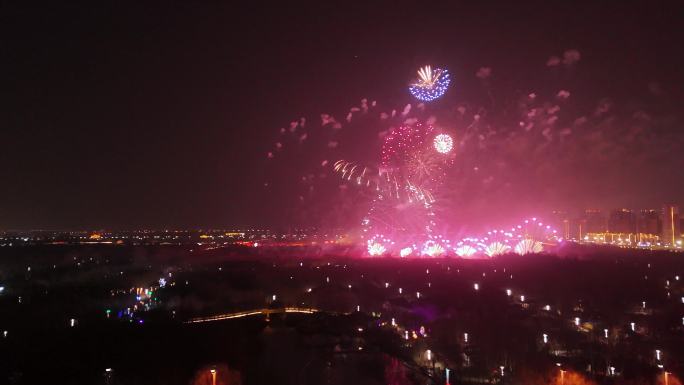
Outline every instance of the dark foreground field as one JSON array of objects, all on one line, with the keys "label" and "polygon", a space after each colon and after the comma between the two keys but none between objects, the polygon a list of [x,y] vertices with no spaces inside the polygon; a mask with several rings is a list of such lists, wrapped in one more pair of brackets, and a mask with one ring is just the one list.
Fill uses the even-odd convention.
[{"label": "dark foreground field", "polygon": [[[185,247],[61,246],[39,246],[0,249],[0,367],[0,383],[30,384],[47,383],[72,384],[212,384],[212,368],[218,384],[412,384],[445,383],[448,368],[451,383],[611,383],[677,383],[684,369],[684,258],[681,254],[627,251],[619,249],[575,249],[558,251],[560,255],[510,256],[484,261],[445,258],[430,260],[366,259],[330,256],[298,257],[294,251],[238,249],[197,250]],[[252,311],[275,312],[189,325],[191,319],[221,315],[231,317]],[[313,313],[283,313],[293,307]]]}]

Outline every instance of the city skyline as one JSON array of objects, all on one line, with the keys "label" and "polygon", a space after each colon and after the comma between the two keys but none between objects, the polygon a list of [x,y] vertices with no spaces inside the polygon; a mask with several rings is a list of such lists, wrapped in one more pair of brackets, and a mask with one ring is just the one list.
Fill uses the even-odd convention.
[{"label": "city skyline", "polygon": [[[157,229],[118,230],[107,229],[0,231],[0,246],[22,246],[42,244],[102,244],[125,245],[135,244],[144,245],[179,245],[194,244],[215,247],[231,246],[300,247],[304,248],[321,245],[339,245],[354,246],[358,241],[352,229],[289,228],[231,228]],[[545,223],[553,234],[549,234],[547,239],[541,234],[527,233],[526,237],[539,240],[547,246],[539,250],[552,253],[559,242],[571,242],[579,244],[603,244],[640,249],[662,249],[683,250],[684,220],[679,214],[679,206],[667,204],[659,210],[649,209],[633,210],[622,208],[605,211],[588,209],[572,214],[562,211],[554,211],[546,216],[525,219],[517,222]],[[439,237],[447,255],[463,257],[485,257],[479,252],[486,252],[490,238],[498,243],[496,233],[515,225],[511,223],[492,226],[482,231],[464,235],[444,234]],[[390,253],[384,244],[374,244],[379,255]],[[372,257],[375,253],[369,242],[368,249]],[[505,248],[502,252],[514,252]],[[353,256],[360,251],[354,249]]]}]

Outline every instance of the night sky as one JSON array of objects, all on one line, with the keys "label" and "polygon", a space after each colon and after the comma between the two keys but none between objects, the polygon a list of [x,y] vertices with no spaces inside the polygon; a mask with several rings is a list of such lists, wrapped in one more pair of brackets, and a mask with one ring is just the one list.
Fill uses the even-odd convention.
[{"label": "night sky", "polygon": [[[239,8],[236,4],[104,1],[74,5],[7,2],[0,6],[1,105],[0,229],[171,228],[282,224],[284,212],[274,209],[274,193],[264,190],[265,156],[278,130],[293,119],[328,112],[342,115],[363,96],[400,105],[412,102],[405,88],[418,67],[431,62],[447,65],[455,82],[448,95],[454,100],[476,92],[476,70],[490,66],[502,86],[523,92],[544,86],[545,78],[538,76],[548,58],[573,48],[582,53],[571,84],[577,108],[588,108],[604,97],[622,106],[644,104],[652,113],[667,117],[658,134],[681,139],[684,72],[682,47],[684,18],[682,4],[651,2],[552,2],[475,5],[453,1],[447,6],[423,2],[349,3],[336,6],[305,4],[295,6],[282,2]],[[665,201],[684,203],[682,153],[663,154],[651,147],[642,170],[656,170],[642,182],[593,191],[568,205],[657,207]],[[633,191],[613,202],[610,195],[617,190]]]}]

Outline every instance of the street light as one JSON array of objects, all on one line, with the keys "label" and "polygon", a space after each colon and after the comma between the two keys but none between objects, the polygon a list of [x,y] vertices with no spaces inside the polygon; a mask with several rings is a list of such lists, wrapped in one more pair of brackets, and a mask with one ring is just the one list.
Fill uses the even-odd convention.
[{"label": "street light", "polygon": [[105,379],[105,384],[111,384],[113,372],[113,369],[111,368],[106,368],[105,371],[104,375]]}]

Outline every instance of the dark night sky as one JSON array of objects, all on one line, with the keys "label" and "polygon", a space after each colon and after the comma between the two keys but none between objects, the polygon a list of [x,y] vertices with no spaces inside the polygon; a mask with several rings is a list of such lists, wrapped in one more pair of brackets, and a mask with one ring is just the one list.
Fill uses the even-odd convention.
[{"label": "dark night sky", "polygon": [[[681,48],[684,22],[682,7],[660,2],[536,2],[523,5],[517,2],[473,6],[455,0],[446,5],[401,2],[345,4],[338,7],[322,5],[260,5],[242,9],[228,3],[113,2],[101,1],[77,5],[57,4],[46,6],[24,1],[0,5],[1,103],[0,229],[52,229],[228,226],[270,223],[272,219],[262,205],[262,158],[274,131],[292,118],[350,105],[365,95],[386,99],[405,92],[407,77],[429,60],[447,64],[454,75],[473,73],[484,64],[533,84],[535,72],[527,63],[543,61],[571,47],[582,52],[583,88],[594,99],[607,96],[625,100],[653,80],[669,89],[667,103],[681,106],[684,71]],[[644,193],[633,203],[650,205],[670,196]],[[684,201],[684,185],[680,176],[666,187]]]}]

